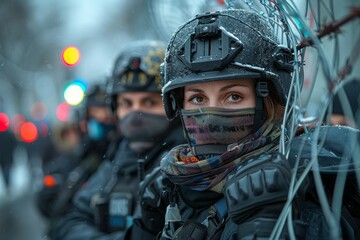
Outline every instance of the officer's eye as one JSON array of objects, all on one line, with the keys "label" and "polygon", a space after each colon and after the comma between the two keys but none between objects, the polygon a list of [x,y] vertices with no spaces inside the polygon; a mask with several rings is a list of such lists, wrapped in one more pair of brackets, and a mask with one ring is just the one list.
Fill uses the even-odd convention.
[{"label": "officer's eye", "polygon": [[122,108],[130,108],[132,106],[132,102],[130,100],[126,99],[120,99],[118,102],[118,106]]},{"label": "officer's eye", "polygon": [[191,97],[190,97],[188,101],[194,104],[202,104],[206,103],[206,98],[204,96],[200,95],[196,95]]},{"label": "officer's eye", "polygon": [[148,100],[147,98],[144,102],[144,106],[147,107],[153,107],[158,105],[159,103],[159,102],[153,99],[148,98]]},{"label": "officer's eye", "polygon": [[240,94],[235,93],[231,93],[227,98],[226,100],[229,102],[238,102],[242,100],[242,98]]},{"label": "officer's eye", "polygon": [[150,107],[154,105],[156,103],[152,100],[149,99],[145,101],[145,106]]}]

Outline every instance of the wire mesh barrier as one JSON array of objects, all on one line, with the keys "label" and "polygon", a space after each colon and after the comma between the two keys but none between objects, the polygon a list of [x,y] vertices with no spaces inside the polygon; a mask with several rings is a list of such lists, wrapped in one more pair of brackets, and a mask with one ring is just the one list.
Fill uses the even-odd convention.
[{"label": "wire mesh barrier", "polygon": [[[286,204],[271,235],[271,239],[278,239],[286,222],[290,234],[295,239],[291,214],[291,206],[297,191],[307,175],[312,174],[320,204],[328,224],[332,230],[330,238],[337,239],[340,235],[340,217],[347,173],[355,172],[358,185],[359,186],[360,172],[359,163],[353,160],[359,159],[359,140],[354,136],[344,139],[350,148],[343,152],[343,158],[337,164],[337,176],[333,191],[333,198],[329,200],[325,191],[320,171],[329,166],[319,166],[318,154],[323,147],[328,138],[327,133],[320,134],[322,124],[328,123],[332,112],[332,104],[335,93],[339,90],[345,111],[346,117],[353,122],[360,122],[351,111],[348,100],[342,89],[344,81],[351,81],[352,74],[351,70],[358,60],[360,44],[359,34],[353,43],[345,47],[351,49],[349,55],[345,57],[346,61],[342,62],[340,56],[344,47],[341,30],[345,25],[357,24],[360,16],[360,8],[353,6],[347,8],[348,12],[345,16],[339,16],[334,1],[307,1],[302,10],[292,1],[260,1],[257,5],[250,1],[243,1],[249,9],[256,11],[275,26],[274,30],[282,43],[292,49],[294,70],[292,82],[284,116],[282,137],[279,151],[288,157],[290,151],[290,147],[299,127],[303,127],[306,133],[311,128],[313,132],[311,143],[311,155],[305,169],[296,180],[298,162],[303,153],[300,147],[296,164],[293,173],[293,177]],[[319,93],[312,92],[306,97],[302,95],[302,90],[306,76],[314,79],[307,79],[311,84],[310,91],[314,90],[316,81],[323,81],[324,91],[318,105],[318,112],[310,116],[308,107],[312,96]],[[306,68],[306,55],[308,48],[312,48],[309,56],[316,57],[315,67]],[[228,1],[229,6],[235,6],[235,1]],[[325,46],[322,38],[330,38]],[[332,46],[332,56],[326,53]],[[322,73],[323,77],[318,73]]]}]

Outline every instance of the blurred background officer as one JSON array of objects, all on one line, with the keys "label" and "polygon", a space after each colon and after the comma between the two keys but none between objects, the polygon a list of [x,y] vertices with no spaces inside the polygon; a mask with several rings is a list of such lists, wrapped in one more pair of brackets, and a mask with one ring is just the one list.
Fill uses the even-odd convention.
[{"label": "blurred background officer", "polygon": [[357,78],[348,82],[343,85],[343,89],[348,99],[349,103],[348,108],[352,113],[354,118],[347,117],[346,114],[345,108],[343,108],[341,99],[338,91],[333,100],[333,107],[330,122],[331,125],[344,125],[359,128],[359,113],[357,113],[359,104],[360,82]]},{"label": "blurred background officer", "polygon": [[80,127],[79,123],[81,122],[80,117],[80,109],[75,109],[77,110],[72,110],[70,119],[68,121],[59,123],[54,125],[51,130],[51,134],[48,140],[44,144],[44,148],[41,154],[42,165],[44,169],[44,172],[49,172],[53,168],[59,168],[56,166],[58,161],[55,161],[57,158],[62,157],[66,158],[77,154],[73,153],[78,151],[80,147],[81,143],[81,134]]},{"label": "blurred background officer", "polygon": [[[114,120],[107,104],[106,82],[95,84],[89,88],[85,100],[85,104],[82,115],[77,121],[76,127],[65,129],[63,134],[67,135],[73,141],[70,141],[76,148],[48,162],[44,167],[44,172],[43,187],[38,196],[38,206],[42,214],[47,217],[52,219],[58,217],[66,211],[71,200],[75,192],[78,191],[106,157],[106,151],[111,140],[114,139],[116,129]],[[79,140],[80,144],[76,144]]]},{"label": "blurred background officer", "polygon": [[119,144],[115,155],[111,162],[105,161],[99,169],[89,181],[87,186],[74,197],[74,207],[71,212],[66,215],[59,224],[56,233],[56,239],[117,239],[123,236],[124,232],[132,225],[132,217],[134,213],[139,185],[142,176],[158,166],[164,152],[179,144],[184,142],[183,133],[179,122],[170,122],[166,119],[160,92],[161,88],[159,73],[160,64],[164,57],[165,47],[161,42],[144,40],[135,42],[124,47],[114,64],[111,97],[112,108],[117,117],[123,138]]}]

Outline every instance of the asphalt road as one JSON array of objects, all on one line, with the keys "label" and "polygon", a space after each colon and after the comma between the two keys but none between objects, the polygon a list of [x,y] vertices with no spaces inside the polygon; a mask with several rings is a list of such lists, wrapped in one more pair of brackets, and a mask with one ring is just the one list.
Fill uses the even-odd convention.
[{"label": "asphalt road", "polygon": [[0,240],[45,240],[50,239],[46,236],[47,220],[41,216],[36,207],[35,202],[35,193],[39,185],[39,179],[41,179],[40,173],[39,162],[34,159],[29,161],[27,155],[23,150],[19,150],[15,155],[12,165],[7,175],[9,179],[6,185],[3,171],[0,166]]}]

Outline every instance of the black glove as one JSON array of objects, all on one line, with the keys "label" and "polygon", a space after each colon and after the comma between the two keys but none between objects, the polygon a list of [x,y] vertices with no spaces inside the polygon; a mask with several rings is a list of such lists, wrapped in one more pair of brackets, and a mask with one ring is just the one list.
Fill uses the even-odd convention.
[{"label": "black glove", "polygon": [[141,211],[142,216],[141,221],[144,228],[152,233],[156,234],[162,230],[164,225],[165,220],[166,206],[168,205],[168,201],[162,198],[163,185],[162,182],[162,176],[159,168],[155,168],[149,175],[148,173],[145,178],[140,187],[139,195]]},{"label": "black glove", "polygon": [[228,206],[228,212],[233,221],[239,225],[238,231],[239,239],[267,239],[270,235],[288,197],[288,192],[292,174],[290,166],[288,162],[280,156],[268,155],[263,155],[239,167],[234,174],[230,176],[226,186],[225,195]]},{"label": "black glove", "polygon": [[56,186],[52,188],[44,187],[41,190],[36,196],[36,202],[37,206],[41,213],[41,214],[47,218],[51,218],[53,214],[53,203],[56,198],[60,188],[59,186]]}]

